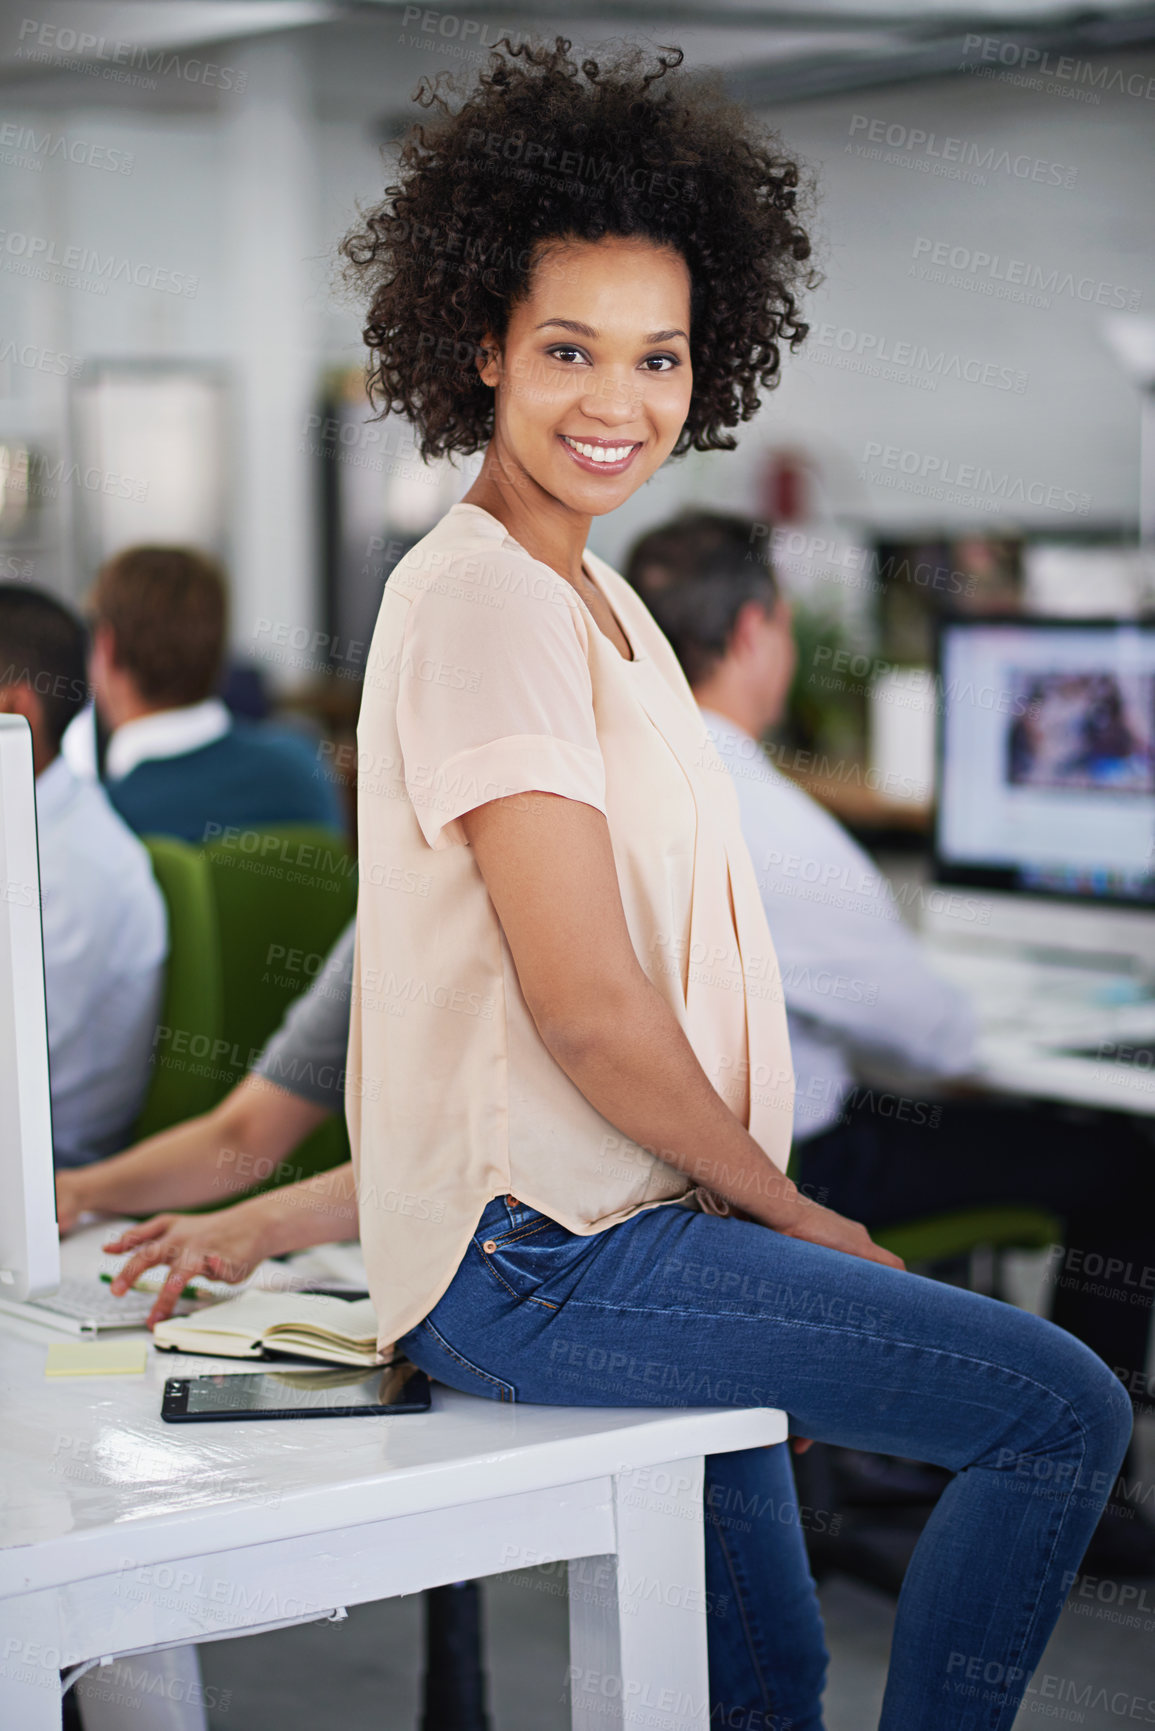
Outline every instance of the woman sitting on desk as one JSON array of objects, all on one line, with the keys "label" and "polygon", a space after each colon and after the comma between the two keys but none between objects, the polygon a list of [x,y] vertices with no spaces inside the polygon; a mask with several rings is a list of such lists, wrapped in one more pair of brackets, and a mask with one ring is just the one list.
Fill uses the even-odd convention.
[{"label": "woman sitting on desk", "polygon": [[[428,896],[405,895],[362,869],[349,1060],[349,1112],[366,1264],[383,1337],[448,1384],[496,1399],[596,1405],[780,1405],[806,1436],[919,1457],[959,1471],[920,1538],[900,1603],[883,1718],[887,1731],[1009,1726],[1098,1516],[1092,1473],[1117,1466],[1130,1428],[1129,1400],[1100,1359],[1043,1320],[908,1274],[856,1224],[802,1199],[787,1178],[791,1069],[772,947],[730,785],[673,654],[637,595],[585,546],[591,519],[624,504],[671,454],[728,446],[802,331],[795,302],[810,247],[796,215],[797,170],[741,111],[681,84],[672,57],[577,67],[563,43],[498,56],[456,114],[445,107],[403,147],[399,182],[345,247],[366,291],[375,401],[412,419],[426,454],[485,452],[478,481],[389,577],[370,655],[359,730],[360,759],[381,768],[359,786],[360,855],[427,879]],[[775,1556],[746,1545],[736,1526],[723,1536],[742,1610],[710,1631],[713,1706],[723,1719],[743,1708],[818,1727],[825,1652],[797,1526],[783,1527]],[[714,1477],[792,1497],[785,1449],[710,1462]],[[972,1693],[975,1674],[1009,1680],[995,1701]],[[399,1192],[422,1201],[407,1217],[386,1202]]]},{"label": "woman sitting on desk", "polygon": [[[370,656],[359,736],[362,760],[380,767],[358,791],[362,881],[354,978],[349,1110],[367,1268],[383,1337],[446,1383],[495,1399],[595,1405],[780,1405],[805,1436],[930,1460],[957,1472],[920,1539],[900,1602],[882,1721],[885,1731],[1007,1731],[1052,1628],[1128,1439],[1130,1402],[1103,1362],[1050,1324],[987,1299],[911,1276],[857,1224],[802,1199],[786,1176],[792,1094],[780,982],[731,787],[668,643],[629,586],[584,547],[591,519],[622,505],[672,454],[731,445],[726,429],[751,416],[779,371],[780,345],[803,337],[795,302],[809,248],[795,211],[796,169],[740,110],[686,88],[673,70],[680,57],[579,68],[557,50],[506,49],[456,115],[445,110],[402,150],[400,180],[346,248],[371,297],[368,326],[376,401],[414,421],[426,454],[485,451],[479,480],[390,576]],[[758,1527],[711,1521],[730,1584],[730,1614],[709,1618],[712,1714],[820,1728],[824,1637],[797,1521]],[[790,1466],[783,1447],[708,1460],[708,1508],[756,1495],[792,1507]],[[414,869],[429,894],[403,892]]]}]

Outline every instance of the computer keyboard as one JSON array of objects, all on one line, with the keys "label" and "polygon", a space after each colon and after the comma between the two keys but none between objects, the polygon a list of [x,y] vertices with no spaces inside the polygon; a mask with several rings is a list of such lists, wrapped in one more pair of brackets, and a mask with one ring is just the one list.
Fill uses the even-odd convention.
[{"label": "computer keyboard", "polygon": [[1155,1076],[1155,1045],[1148,1041],[1134,1043],[1116,1040],[1102,1041],[1094,1046],[1064,1047],[1061,1055],[1086,1060],[1093,1060],[1101,1064],[1146,1071]]},{"label": "computer keyboard", "polygon": [[984,1032],[1026,1039],[1058,1048],[1085,1047],[1115,1039],[1151,1039],[1155,1009],[1150,982],[1120,967],[1114,971],[1079,960],[1066,962],[1037,955],[967,949],[939,942],[925,946],[935,968],[970,995]]},{"label": "computer keyboard", "polygon": [[[95,1275],[87,1277],[62,1277],[57,1293],[13,1304],[0,1297],[0,1311],[17,1314],[82,1335],[111,1329],[144,1327],[164,1280],[158,1278],[155,1290],[133,1290],[119,1297],[113,1295],[107,1282]],[[250,1290],[313,1291],[346,1298],[369,1297],[368,1291],[338,1278],[328,1285],[273,1264],[263,1265],[249,1281],[237,1287],[202,1279],[198,1283],[202,1298],[220,1302]],[[183,1317],[198,1308],[192,1300],[180,1299],[171,1314]]]},{"label": "computer keyboard", "polygon": [[[142,1327],[156,1302],[156,1293],[130,1291],[122,1296],[113,1295],[108,1284],[94,1278],[63,1278],[56,1293],[28,1301],[33,1307],[46,1309],[80,1323],[90,1321],[101,1327]],[[183,1303],[177,1310],[183,1312],[192,1307]]]},{"label": "computer keyboard", "polygon": [[[143,1328],[167,1274],[163,1268],[150,1269],[144,1277],[155,1290],[133,1290],[121,1297],[114,1296],[100,1274],[114,1275],[130,1258],[100,1254],[100,1247],[114,1234],[133,1225],[134,1221],[97,1221],[66,1238],[61,1245],[62,1275],[57,1293],[20,1301],[7,1298],[0,1284],[0,1315],[11,1316],[81,1338],[113,1329]],[[262,1261],[245,1282],[234,1285],[197,1276],[194,1282],[202,1301],[226,1301],[250,1290],[326,1292],[347,1298],[367,1296],[364,1268],[358,1244],[326,1246],[296,1255],[286,1262]],[[172,1314],[183,1316],[197,1309],[195,1301],[180,1299]]]}]

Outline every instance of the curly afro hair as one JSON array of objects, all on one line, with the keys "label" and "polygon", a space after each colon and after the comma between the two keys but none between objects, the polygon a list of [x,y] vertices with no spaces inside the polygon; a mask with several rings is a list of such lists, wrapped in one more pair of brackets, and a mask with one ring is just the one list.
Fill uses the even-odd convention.
[{"label": "curly afro hair", "polygon": [[678,250],[691,276],[691,352],[694,380],[689,414],[673,453],[734,447],[729,429],[750,418],[779,376],[783,342],[795,350],[807,333],[796,296],[819,280],[806,264],[812,247],[799,218],[800,168],[750,114],[710,85],[688,82],[676,47],[649,59],[639,48],[625,48],[610,64],[570,59],[571,43],[559,35],[551,47],[502,39],[472,90],[453,108],[438,81],[423,80],[415,98],[432,116],[412,128],[400,150],[398,180],[341,243],[349,282],[369,299],[364,338],[370,350],[369,393],[380,413],[402,412],[413,425],[425,458],[483,449],[493,432],[493,394],[475,367],[483,332],[503,341],[511,308],[525,295],[544,242],[638,237]]}]

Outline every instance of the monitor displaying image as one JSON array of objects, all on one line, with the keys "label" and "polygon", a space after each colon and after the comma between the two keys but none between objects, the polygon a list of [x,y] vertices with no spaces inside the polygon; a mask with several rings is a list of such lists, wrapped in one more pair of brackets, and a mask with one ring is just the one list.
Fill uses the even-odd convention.
[{"label": "monitor displaying image", "polygon": [[1014,715],[1007,728],[1006,779],[1011,786],[1064,790],[1106,788],[1144,794],[1155,793],[1155,753],[1153,749],[1153,705],[1155,701],[1155,678],[1150,674],[1125,674],[1102,668],[1037,673],[1022,668],[1011,673]]},{"label": "monitor displaying image", "polygon": [[938,881],[1072,898],[1136,904],[1155,903],[1155,624],[1121,621],[1019,619],[952,619],[941,626],[938,657],[939,770],[934,863]]}]

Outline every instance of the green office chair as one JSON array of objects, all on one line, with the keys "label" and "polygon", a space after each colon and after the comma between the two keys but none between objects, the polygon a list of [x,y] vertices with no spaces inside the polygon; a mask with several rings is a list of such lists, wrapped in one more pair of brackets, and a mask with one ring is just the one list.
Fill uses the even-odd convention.
[{"label": "green office chair", "polygon": [[1063,1223],[1045,1210],[1028,1206],[996,1205],[987,1208],[953,1211],[873,1232],[875,1241],[898,1256],[910,1267],[941,1268],[943,1264],[965,1265],[965,1284],[971,1289],[1000,1299],[1006,1295],[1002,1275],[1002,1252],[1011,1249],[1044,1249],[1063,1240]]},{"label": "green office chair", "polygon": [[[236,842],[218,841],[200,850],[211,880],[217,925],[222,988],[223,1094],[247,1072],[291,1003],[308,989],[333,945],[356,909],[357,862],[342,837],[322,827],[296,825],[241,832]],[[349,1159],[349,1147],[343,1114],[318,1127],[294,1152],[288,1171],[279,1169],[259,1183],[249,1195],[329,1169]]]},{"label": "green office chair", "polygon": [[213,1053],[221,1036],[222,997],[216,910],[207,862],[195,848],[171,838],[146,838],[151,865],[165,901],[168,916],[169,950],[160,1020],[154,1047],[152,1075],[144,1105],[132,1132],[135,1142],[210,1109],[225,1091],[214,1077]]},{"label": "green office chair", "polygon": [[[994,1205],[982,1208],[954,1210],[870,1231],[873,1240],[919,1271],[963,1271],[966,1277],[957,1283],[988,1296],[1004,1297],[1001,1269],[1002,1252],[1013,1249],[1038,1250],[1063,1241],[1063,1222],[1046,1210],[1028,1205]],[[795,1144],[788,1163],[788,1176],[797,1182],[799,1174],[798,1150]]]}]

